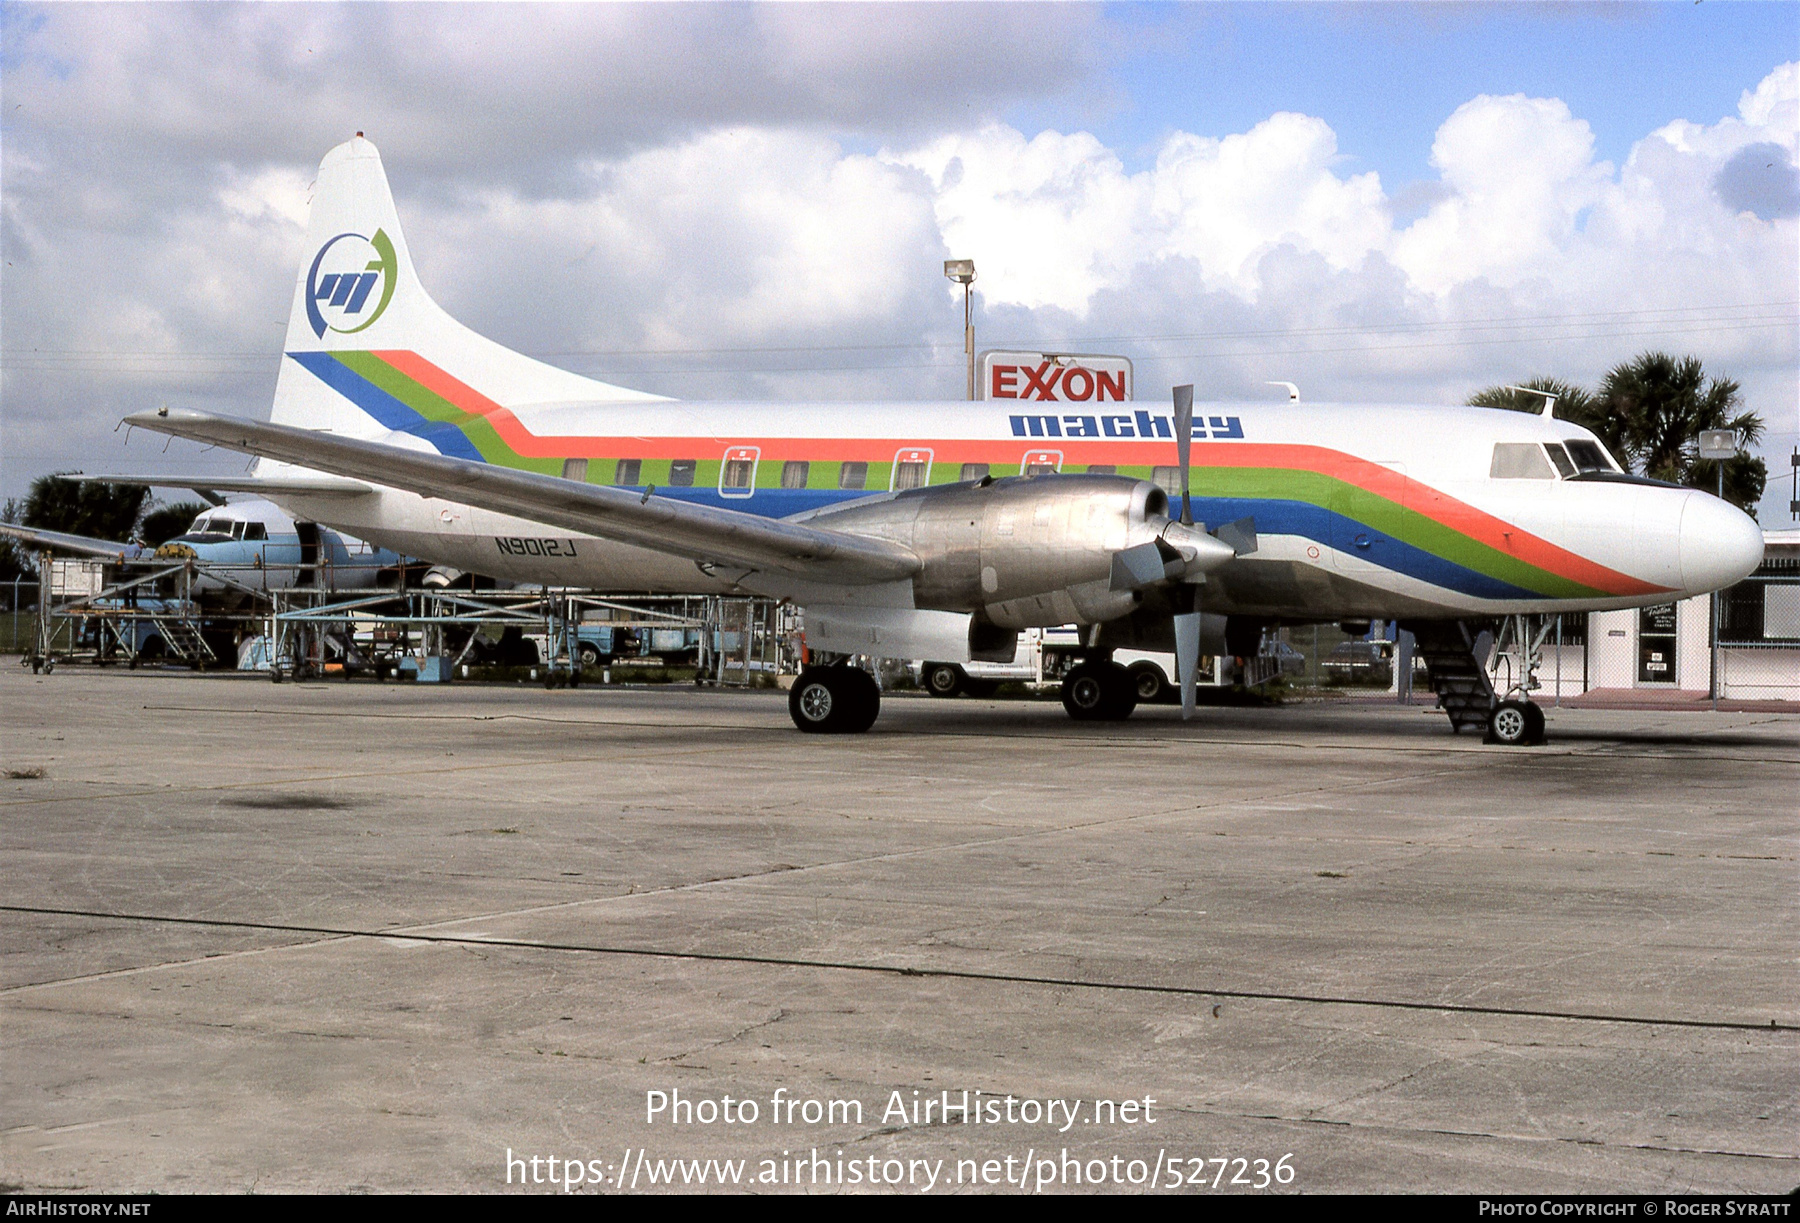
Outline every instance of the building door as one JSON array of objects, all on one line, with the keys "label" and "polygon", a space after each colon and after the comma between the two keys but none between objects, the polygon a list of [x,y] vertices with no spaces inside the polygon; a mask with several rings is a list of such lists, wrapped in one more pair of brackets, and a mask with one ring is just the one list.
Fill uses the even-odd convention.
[{"label": "building door", "polygon": [[1643,684],[1676,684],[1677,608],[1673,602],[1640,608],[1638,615],[1638,683]]}]

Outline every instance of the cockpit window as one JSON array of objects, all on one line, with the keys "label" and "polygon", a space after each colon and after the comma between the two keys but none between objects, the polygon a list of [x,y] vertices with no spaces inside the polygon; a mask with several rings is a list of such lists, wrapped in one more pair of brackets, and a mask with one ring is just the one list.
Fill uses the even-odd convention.
[{"label": "cockpit window", "polygon": [[190,534],[201,535],[221,535],[229,537],[232,533],[233,522],[226,518],[216,518],[208,516],[203,516],[196,519],[190,529]]},{"label": "cockpit window", "polygon": [[1555,479],[1556,475],[1540,446],[1535,443],[1497,443],[1494,448],[1489,477],[1497,479]]},{"label": "cockpit window", "polygon": [[259,522],[245,523],[244,539],[248,541],[259,541],[267,539],[267,533],[265,524]]},{"label": "cockpit window", "polygon": [[1576,466],[1560,444],[1550,443],[1544,447],[1561,477],[1566,479],[1576,475]]},{"label": "cockpit window", "polygon": [[1594,471],[1608,472],[1616,470],[1615,466],[1609,462],[1604,450],[1595,442],[1586,440],[1572,439],[1565,443],[1568,454],[1579,471],[1584,473]]}]

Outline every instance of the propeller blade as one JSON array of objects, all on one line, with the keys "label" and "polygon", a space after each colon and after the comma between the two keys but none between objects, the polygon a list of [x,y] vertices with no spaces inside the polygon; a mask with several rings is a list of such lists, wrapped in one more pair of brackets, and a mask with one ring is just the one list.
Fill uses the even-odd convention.
[{"label": "propeller blade", "polygon": [[1115,592],[1136,590],[1164,580],[1166,573],[1164,556],[1156,541],[1152,541],[1115,553],[1112,562],[1110,589]]},{"label": "propeller blade", "polygon": [[1236,555],[1246,555],[1258,551],[1257,536],[1253,517],[1247,517],[1219,526],[1212,533],[1217,539],[1231,547]]},{"label": "propeller blade", "polygon": [[1193,410],[1193,386],[1188,384],[1173,387],[1173,403],[1178,459],[1181,476],[1182,510],[1180,521],[1185,525],[1193,525],[1190,490],[1190,463]]},{"label": "propeller blade", "polygon": [[1190,719],[1194,714],[1201,628],[1201,618],[1198,608],[1197,590],[1192,586],[1177,587],[1177,611],[1173,618],[1176,660],[1182,703],[1182,716],[1184,721]]}]

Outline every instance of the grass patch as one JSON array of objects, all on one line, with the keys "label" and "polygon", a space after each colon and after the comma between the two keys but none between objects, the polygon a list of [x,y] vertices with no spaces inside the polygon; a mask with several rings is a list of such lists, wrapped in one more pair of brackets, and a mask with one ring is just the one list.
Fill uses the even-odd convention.
[{"label": "grass patch", "polygon": [[22,780],[28,780],[43,779],[47,777],[47,770],[41,766],[27,766],[29,767],[11,768],[4,770],[4,775],[7,779]]}]

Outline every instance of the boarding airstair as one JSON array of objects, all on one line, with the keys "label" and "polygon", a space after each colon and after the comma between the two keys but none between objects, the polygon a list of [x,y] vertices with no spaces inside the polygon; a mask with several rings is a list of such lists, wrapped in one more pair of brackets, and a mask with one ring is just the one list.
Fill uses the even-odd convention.
[{"label": "boarding airstair", "polygon": [[1407,623],[1402,626],[1414,634],[1415,648],[1426,664],[1430,683],[1455,732],[1472,729],[1485,733],[1496,702],[1496,694],[1482,660],[1477,659],[1474,640],[1466,623],[1461,621],[1426,621]]}]

